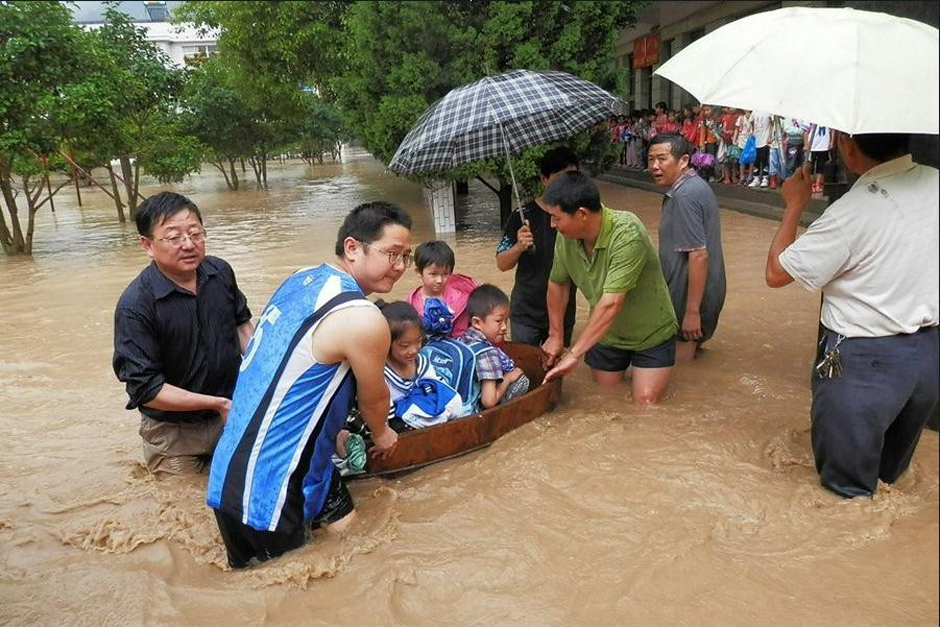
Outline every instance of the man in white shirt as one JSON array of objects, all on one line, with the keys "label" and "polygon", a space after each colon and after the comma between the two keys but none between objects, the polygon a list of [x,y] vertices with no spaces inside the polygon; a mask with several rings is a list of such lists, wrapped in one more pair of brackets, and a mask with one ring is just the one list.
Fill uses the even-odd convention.
[{"label": "man in white shirt", "polygon": [[809,290],[823,290],[821,322],[825,329],[812,376],[812,445],[821,485],[845,497],[874,494],[879,479],[891,484],[907,470],[923,427],[939,400],[938,325],[940,306],[938,264],[938,170],[914,163],[907,149],[909,136],[896,134],[847,135],[837,132],[837,144],[847,169],[861,176],[856,183],[797,239],[796,230],[800,215],[812,195],[810,174],[802,167],[781,189],[788,207],[768,254],[765,279],[770,287],[781,287],[795,280]]}]

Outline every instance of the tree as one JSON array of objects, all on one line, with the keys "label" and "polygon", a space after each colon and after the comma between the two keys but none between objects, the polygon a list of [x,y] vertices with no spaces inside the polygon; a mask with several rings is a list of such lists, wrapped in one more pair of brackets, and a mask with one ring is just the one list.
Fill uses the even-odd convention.
[{"label": "tree", "polygon": [[[509,2],[467,1],[448,3],[424,2],[354,3],[345,19],[348,40],[345,72],[332,83],[342,108],[368,150],[386,163],[419,115],[431,104],[453,88],[485,76],[517,68],[569,71],[617,94],[619,85],[612,61],[614,43],[620,30],[632,22],[636,2],[547,1]],[[501,212],[505,217],[511,206],[509,173],[504,159],[491,159],[443,173],[431,173],[419,178],[442,177],[460,179],[492,173],[498,177]],[[610,166],[614,158],[610,143],[597,140],[606,130],[597,130],[593,139],[590,130],[571,140],[589,168],[600,171]],[[537,180],[536,158],[546,149],[542,146],[512,158],[516,177],[531,189]]]},{"label": "tree", "polygon": [[294,146],[305,160],[312,166],[315,159],[321,165],[325,154],[330,153],[335,160],[338,155],[340,146],[345,142],[349,141],[350,137],[340,111],[333,105],[311,94],[306,94],[304,106],[305,115],[292,131],[298,138]]},{"label": "tree", "polygon": [[227,60],[235,82],[250,104],[258,110],[263,102],[276,101],[294,112],[303,97],[298,85],[313,85],[321,95],[329,88],[328,79],[337,74],[343,63],[345,37],[342,21],[350,3],[337,1],[306,2],[302,1],[271,2],[210,0],[184,3],[174,11],[173,21],[194,23],[208,29],[218,29],[217,45],[222,58]]},{"label": "tree", "polygon": [[250,156],[252,149],[251,142],[254,114],[236,92],[233,77],[218,58],[212,58],[188,70],[183,96],[184,125],[206,148],[212,164],[222,173],[229,189],[238,190],[240,183],[235,165],[238,160]]},{"label": "tree", "polygon": [[[66,87],[81,75],[82,32],[72,23],[71,14],[65,6],[57,2],[0,2],[0,188],[10,223],[0,209],[0,245],[6,254],[31,254],[35,214],[46,201],[40,201],[42,190],[41,178],[56,164],[49,158],[57,151],[57,139],[51,122],[53,114],[62,104]],[[28,222],[26,232],[21,228],[17,198],[20,192],[14,186],[14,174],[20,174],[28,213]]]},{"label": "tree", "polygon": [[[578,0],[510,2],[487,0],[455,0],[447,2],[186,2],[176,17],[221,29],[218,41],[222,57],[254,84],[249,90],[262,95],[278,94],[284,103],[298,99],[297,85],[313,85],[324,98],[337,101],[349,127],[375,157],[387,162],[405,135],[426,107],[455,87],[489,75],[516,68],[565,70],[615,91],[619,82],[613,64],[613,46],[620,30],[631,23],[637,2],[599,2]],[[463,178],[495,173],[501,184],[497,190],[504,212],[511,205],[505,159],[493,159],[443,173],[431,173],[427,177]],[[610,143],[592,139],[589,132],[568,142],[589,152],[581,153],[587,166],[599,171],[610,166],[614,157]],[[530,189],[537,182],[535,158],[545,150],[543,146],[513,158],[514,170]]]},{"label": "tree", "polygon": [[336,70],[343,53],[342,17],[348,5],[343,2],[242,2],[211,1],[185,3],[174,12],[174,21],[195,23],[205,28],[219,29],[217,41],[219,56],[215,61],[224,75],[226,89],[232,88],[236,101],[251,111],[251,123],[242,130],[241,138],[250,145],[246,153],[259,188],[267,188],[267,158],[272,152],[297,143],[297,132],[302,133],[308,147],[321,140],[306,123],[314,114],[332,127],[321,132],[334,133],[333,120],[310,110],[311,101],[303,86],[315,86],[314,91],[321,92],[329,88],[325,77]]},{"label": "tree", "polygon": [[[122,177],[131,217],[135,215],[139,191],[140,169],[164,182],[181,180],[185,175],[199,169],[198,145],[192,138],[181,135],[182,127],[172,119],[179,111],[178,98],[183,86],[183,71],[170,65],[168,57],[154,44],[146,40],[144,30],[134,25],[130,17],[109,5],[105,12],[105,23],[93,32],[96,45],[109,58],[117,61],[117,66],[111,74],[110,97],[116,119],[108,139],[120,161]],[[171,157],[173,145],[179,145],[180,154]]]}]

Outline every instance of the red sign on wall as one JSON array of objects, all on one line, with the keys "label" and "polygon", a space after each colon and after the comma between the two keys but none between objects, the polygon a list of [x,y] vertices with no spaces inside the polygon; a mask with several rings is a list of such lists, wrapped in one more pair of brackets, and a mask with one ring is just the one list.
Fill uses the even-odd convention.
[{"label": "red sign on wall", "polygon": [[659,57],[660,37],[659,33],[655,32],[634,40],[634,59],[633,68],[640,68],[655,65],[658,61]]}]

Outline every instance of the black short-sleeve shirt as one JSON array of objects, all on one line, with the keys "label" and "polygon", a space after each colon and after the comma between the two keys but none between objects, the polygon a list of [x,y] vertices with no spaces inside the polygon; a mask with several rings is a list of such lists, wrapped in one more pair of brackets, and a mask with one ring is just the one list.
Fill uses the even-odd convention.
[{"label": "black short-sleeve shirt", "polygon": [[[519,257],[515,273],[515,281],[511,295],[511,318],[518,323],[539,329],[549,329],[546,296],[549,276],[554,258],[556,231],[551,225],[551,216],[546,212],[533,200],[526,204],[523,209],[533,235],[536,251],[528,250]],[[497,253],[506,251],[516,244],[518,231],[523,223],[519,211],[513,211],[506,224],[503,237],[497,248]],[[574,325],[576,304],[575,289],[572,284],[564,321],[565,329]]]},{"label": "black short-sleeve shirt", "polygon": [[174,412],[157,410],[143,405],[154,398],[165,383],[193,392],[230,398],[234,388],[241,359],[237,327],[252,318],[246,299],[238,288],[232,267],[220,258],[207,256],[198,268],[196,295],[182,288],[166,277],[153,262],[132,281],[119,299],[115,313],[113,369],[119,380],[125,383],[128,396],[127,409],[139,408],[142,413],[153,419],[172,422],[188,422],[204,419],[214,415],[211,411]]}]

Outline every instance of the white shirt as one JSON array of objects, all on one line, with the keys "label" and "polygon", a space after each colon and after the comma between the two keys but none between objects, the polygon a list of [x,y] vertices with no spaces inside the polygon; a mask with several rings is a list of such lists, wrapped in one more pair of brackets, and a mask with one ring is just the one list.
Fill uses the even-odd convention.
[{"label": "white shirt", "polygon": [[811,137],[811,151],[828,151],[830,148],[830,135],[831,131],[828,127],[822,126],[812,125],[808,132]]},{"label": "white shirt", "polygon": [[753,127],[751,123],[750,118],[742,114],[736,120],[736,126],[738,133],[736,143],[737,147],[743,149],[749,136],[753,133]]},{"label": "white shirt", "polygon": [[768,145],[770,141],[771,121],[771,115],[756,111],[751,114],[751,120],[753,127],[753,133],[755,137],[755,144],[756,148],[761,148]]},{"label": "white shirt", "polygon": [[820,322],[828,328],[847,337],[877,337],[913,333],[922,327],[936,326],[940,317],[940,275],[938,271],[939,224],[938,215],[938,169],[913,163],[909,154],[874,167],[863,174],[847,193],[831,206],[789,247],[779,255],[779,262],[795,281],[810,290],[822,290],[824,296]]}]

